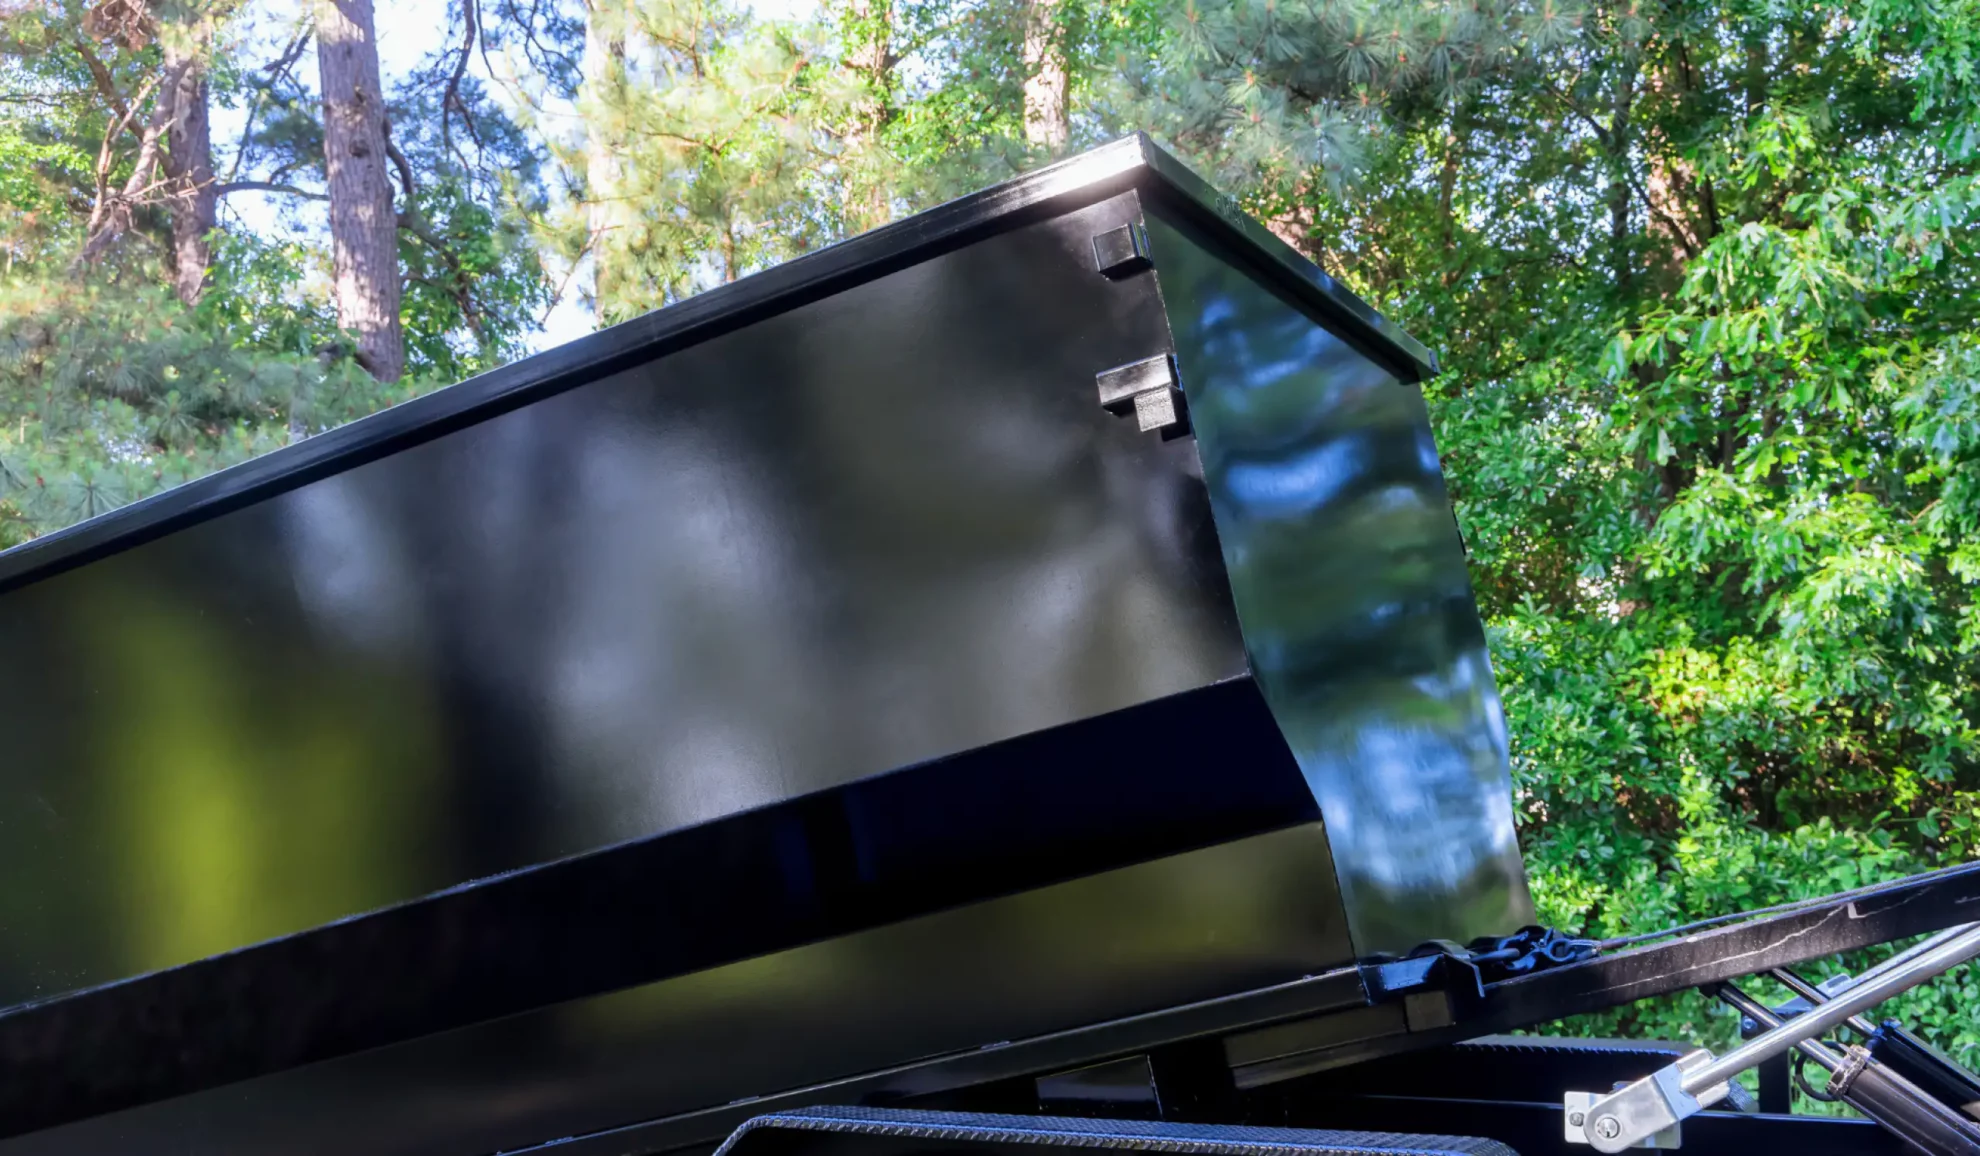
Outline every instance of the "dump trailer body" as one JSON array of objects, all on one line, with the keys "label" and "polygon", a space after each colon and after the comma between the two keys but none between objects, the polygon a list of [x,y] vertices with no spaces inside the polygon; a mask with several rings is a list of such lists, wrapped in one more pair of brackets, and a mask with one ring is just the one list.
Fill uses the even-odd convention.
[{"label": "dump trailer body", "polygon": [[1513,831],[1503,720],[1418,382],[1433,369],[1425,351],[1137,136],[0,555],[0,825],[1,1155],[128,1150],[475,1153],[512,1148],[1195,1006],[1325,977],[1318,1003],[1366,1003],[1354,965],[1428,941],[1510,932],[1531,918]]}]

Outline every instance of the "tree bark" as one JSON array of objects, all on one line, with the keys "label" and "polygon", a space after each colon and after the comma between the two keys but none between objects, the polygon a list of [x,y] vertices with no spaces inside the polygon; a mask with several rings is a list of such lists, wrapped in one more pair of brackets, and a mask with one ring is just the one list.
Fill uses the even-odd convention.
[{"label": "tree bark", "polygon": [[397,247],[397,224],[388,172],[385,111],[371,0],[318,0],[316,7],[318,54],[323,105],[324,139],[333,257],[333,290],[340,325],[356,334],[358,363],[380,381],[395,381],[403,374],[405,354],[400,312],[402,289]]},{"label": "tree bark", "polygon": [[[185,64],[179,61],[177,71],[163,70],[156,83],[156,94],[131,172],[121,189],[110,187],[109,178],[115,162],[115,142],[127,121],[123,121],[105,135],[98,159],[95,201],[86,228],[85,243],[76,261],[77,269],[101,261],[115,242],[131,227],[133,210],[151,197],[154,173],[160,165],[164,142],[172,120],[172,99],[181,81]],[[142,106],[142,96],[131,102],[130,114]]]},{"label": "tree bark", "polygon": [[209,235],[217,224],[218,193],[212,163],[208,58],[211,47],[211,25],[202,20],[195,28],[167,38],[163,46],[166,73],[177,78],[173,90],[161,93],[160,100],[169,100],[173,109],[166,135],[166,152],[162,161],[171,208],[173,276],[175,293],[186,306],[196,305],[204,290],[211,261]]},{"label": "tree bark", "polygon": [[1633,192],[1631,188],[1632,126],[1631,122],[1639,65],[1633,59],[1624,69],[1616,85],[1613,107],[1605,142],[1609,165],[1607,196],[1610,212],[1610,258],[1613,277],[1619,294],[1628,294],[1633,286],[1631,219]]},{"label": "tree bark", "polygon": [[1056,153],[1064,149],[1069,138],[1069,75],[1064,56],[1057,16],[1060,0],[1026,0],[1023,52],[1025,75],[1023,87],[1023,117],[1025,140],[1033,147]]}]

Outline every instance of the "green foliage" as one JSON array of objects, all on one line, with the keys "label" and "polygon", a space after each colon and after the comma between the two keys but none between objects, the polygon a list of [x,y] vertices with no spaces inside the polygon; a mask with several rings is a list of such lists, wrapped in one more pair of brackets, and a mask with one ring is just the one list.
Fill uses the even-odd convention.
[{"label": "green foliage", "polygon": [[[921,207],[966,193],[1050,159],[1024,141],[1022,88],[1026,74],[1022,48],[1026,0],[922,0],[897,9],[904,80],[885,136],[895,193],[906,205]],[[1160,41],[1161,0],[1058,0],[1053,9],[1055,48],[1068,61],[1073,128],[1070,150],[1090,147],[1143,124],[1143,108],[1129,81]]]},{"label": "green foliage", "polygon": [[[1980,0],[1226,0],[1061,0],[1052,36],[1072,68],[1074,146],[1140,126],[1154,129],[1265,222],[1440,351],[1447,369],[1428,392],[1508,709],[1523,842],[1543,918],[1597,935],[1628,935],[1972,858],[1980,841],[1980,356],[1975,231],[1980,202]],[[14,278],[0,294],[0,545],[59,525],[511,356],[549,291],[535,243],[591,274],[600,319],[621,320],[1041,161],[1023,139],[1024,5],[1015,0],[831,0],[813,20],[762,20],[724,0],[598,0],[588,40],[569,10],[530,33],[495,30],[583,115],[571,137],[538,143],[469,83],[446,102],[451,52],[393,99],[393,131],[414,172],[402,181],[407,329],[419,382],[382,392],[350,367],[321,299],[322,246],[220,235],[207,298],[190,314],[157,292],[143,253],[83,284],[66,278],[106,122],[79,61],[52,51],[66,8],[37,9],[5,26],[6,85],[48,99],[0,113],[0,240]],[[315,110],[295,80],[222,70],[224,98],[262,102],[249,166],[287,180],[321,165]],[[1731,1020],[1690,999],[1641,1005],[1569,1027],[1724,1043]],[[1972,975],[1958,975],[1901,1005],[1955,1054],[1980,1049]],[[105,48],[107,66],[127,85],[151,67],[146,50]],[[536,175],[548,153],[569,197],[553,211]]]},{"label": "green foliage", "polygon": [[552,292],[525,219],[519,212],[506,212],[475,197],[466,182],[448,175],[420,190],[418,210],[422,221],[422,233],[401,232],[401,261],[408,277],[401,313],[406,327],[408,362],[413,371],[447,381],[460,380],[480,370],[514,360],[525,352],[520,338],[551,303]]},{"label": "green foliage", "polygon": [[[90,285],[15,284],[0,290],[0,444],[0,542],[9,546],[265,452],[300,434],[336,425],[411,394],[416,385],[381,386],[345,359],[299,356],[280,347],[311,327],[306,319],[243,321],[218,310],[204,317],[186,310],[162,288],[132,292]],[[316,332],[336,333],[318,322]]]},{"label": "green foliage", "polygon": [[392,107],[393,140],[405,156],[414,182],[409,197],[401,187],[400,256],[406,282],[401,316],[406,328],[408,363],[413,372],[445,381],[458,380],[523,355],[524,337],[553,302],[554,289],[537,249],[533,223],[547,208],[542,172],[547,150],[498,104],[475,77],[462,76],[448,92],[457,56],[444,51],[406,81]]},{"label": "green foliage", "polygon": [[[1448,371],[1428,388],[1507,703],[1527,861],[1544,919],[1601,936],[1631,934],[1969,859],[1980,829],[1980,633],[1976,633],[1974,294],[1974,5],[1729,3],[1177,6],[1148,95],[1178,144],[1218,171],[1273,228],[1330,265],[1445,354]],[[1682,999],[1596,1017],[1574,1029],[1726,1041],[1730,1020]],[[1980,1030],[1940,993],[1910,997],[1926,1026],[1955,1051],[1980,1045]]]},{"label": "green foliage", "polygon": [[70,203],[64,186],[72,186],[88,175],[89,161],[72,145],[61,142],[39,142],[22,135],[18,128],[0,124],[0,203],[11,209],[11,219],[0,236],[9,272],[15,260],[33,260],[70,222],[65,219]]},{"label": "green foliage", "polygon": [[844,232],[848,153],[829,131],[846,120],[860,94],[830,63],[822,28],[813,24],[756,22],[720,0],[636,0],[621,8],[599,5],[594,37],[614,47],[593,53],[597,74],[581,96],[585,134],[558,150],[572,178],[573,206],[550,223],[554,240],[570,262],[589,256],[597,270],[594,306],[603,322],[624,320],[816,247]]},{"label": "green foliage", "polygon": [[[399,203],[409,377],[387,388],[357,369],[327,301],[328,239],[303,229],[275,239],[226,226],[213,233],[205,288],[191,309],[167,292],[173,202],[139,192],[123,235],[101,258],[83,259],[84,226],[106,193],[128,180],[160,81],[161,38],[186,34],[172,19],[209,18],[224,23],[245,7],[233,0],[191,0],[154,7],[134,23],[116,23],[146,6],[30,5],[0,13],[0,79],[10,100],[0,106],[0,456],[0,547],[42,534],[517,357],[552,295],[527,220],[543,206],[541,151],[472,78],[459,77],[457,48],[440,53],[401,85],[390,108]],[[296,73],[304,42],[289,31],[290,52],[260,68],[220,51],[211,63],[214,101],[247,109],[249,134],[230,167],[294,204],[306,204],[323,166],[320,110]]]}]

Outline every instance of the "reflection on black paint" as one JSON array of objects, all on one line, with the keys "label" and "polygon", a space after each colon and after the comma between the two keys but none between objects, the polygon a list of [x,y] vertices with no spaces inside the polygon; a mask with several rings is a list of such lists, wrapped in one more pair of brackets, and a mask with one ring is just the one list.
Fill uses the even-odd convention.
[{"label": "reflection on black paint", "polygon": [[[937,213],[820,258],[883,276],[853,289],[828,278],[759,281],[587,343],[588,355],[653,359],[555,397],[532,392],[587,357],[548,358],[378,423],[257,462],[263,482],[340,460],[345,472],[32,584],[7,586],[0,612],[0,1049],[16,1066],[0,1098],[0,1151],[25,1156],[171,1147],[223,1156],[262,1152],[472,1153],[507,1149],[772,1092],[890,1067],[887,1087],[914,1088],[936,1053],[1016,1063],[997,1040],[1119,1050],[1082,1026],[1187,1005],[1194,1031],[1255,1012],[1220,997],[1321,973],[1364,951],[1511,928],[1528,909],[1511,835],[1503,727],[1419,398],[1157,221],[1159,271],[1112,282],[1095,271],[1091,238],[1139,212],[1132,192],[1022,226],[1041,200],[979,201],[964,249],[930,249]],[[1094,373],[1171,348],[1165,290],[1202,445],[1145,436],[1096,407]],[[410,450],[394,439],[501,397],[531,402]],[[838,294],[712,339],[697,326],[783,307],[792,284]],[[1090,179],[1118,190],[1118,155],[1091,177],[1046,174],[1057,214]],[[97,991],[75,990],[306,928],[307,933]],[[393,455],[355,468],[339,455],[389,444]],[[67,545],[129,532],[114,518]]]},{"label": "reflection on black paint", "polygon": [[1092,404],[1092,374],[1166,342],[1159,302],[1147,288],[1095,275],[1088,237],[1131,210],[1119,197],[887,277],[23,588],[0,600],[0,728],[9,746],[0,779],[0,1006],[173,965],[501,872],[672,829],[1235,676],[1245,664],[1190,445],[1142,437]]},{"label": "reflection on black paint", "polygon": [[1320,804],[1358,953],[1407,950],[1425,940],[1509,932],[1532,917],[1514,831],[1504,720],[1421,395],[1177,228],[1151,218],[1150,237],[1232,586],[1256,674]]}]

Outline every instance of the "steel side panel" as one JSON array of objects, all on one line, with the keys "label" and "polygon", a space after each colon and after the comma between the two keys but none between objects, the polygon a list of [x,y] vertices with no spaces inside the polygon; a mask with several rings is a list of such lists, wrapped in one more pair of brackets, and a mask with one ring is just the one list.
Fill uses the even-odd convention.
[{"label": "steel side panel", "polygon": [[[1236,679],[708,823],[501,877],[177,968],[0,1012],[0,1136],[21,1133],[558,1004],[693,974],[948,909],[1317,821],[1318,812],[1254,682]],[[985,1039],[1007,1038],[1036,1011],[1022,1001],[1003,1009],[987,998],[971,1007]],[[1051,952],[1014,939],[996,966],[1014,973],[1037,973]],[[1312,856],[1306,889],[1316,902],[1335,903],[1323,855]],[[1324,960],[1344,964],[1353,954],[1338,918],[1326,919],[1336,933]],[[1111,1015],[1112,987],[1092,992],[1096,1020]],[[915,968],[915,960],[875,961],[876,970]],[[1074,973],[1062,994],[1084,991]],[[1325,843],[1315,827],[1303,845]]]},{"label": "steel side panel", "polygon": [[1425,941],[1510,933],[1534,918],[1513,822],[1506,730],[1480,620],[1420,389],[1401,381],[1249,273],[1240,254],[1217,250],[1205,235],[1151,211],[1146,226],[1220,539],[1255,675],[1319,803],[1358,955],[1407,951]]},{"label": "steel side panel", "polygon": [[1132,188],[1188,213],[1262,260],[1282,286],[1343,329],[1368,342],[1413,381],[1436,372],[1431,354],[1242,212],[1139,132],[1102,146],[579,339],[489,371],[453,388],[433,393],[1,552],[0,592],[8,591],[327,475],[392,453],[773,314],[837,293],[909,264],[930,259],[991,235],[1084,206]]},{"label": "steel side panel", "polygon": [[569,1003],[0,1141],[0,1156],[76,1156],[101,1152],[178,1151],[227,1156],[280,1151],[288,1156],[473,1156],[727,1104],[915,1061],[1211,999],[1320,973],[1344,955],[1347,931],[1327,878],[1327,843],[1317,824],[1308,824],[960,908],[643,987]]},{"label": "steel side panel", "polygon": [[1145,282],[1111,282],[1095,271],[1090,238],[1137,212],[1131,192],[949,252],[730,333],[0,595],[0,728],[9,743],[0,778],[0,1007],[176,965],[503,872],[671,830],[1240,675],[1246,663],[1191,444],[1144,437],[1094,403],[1094,374],[1167,348],[1161,305]]}]

